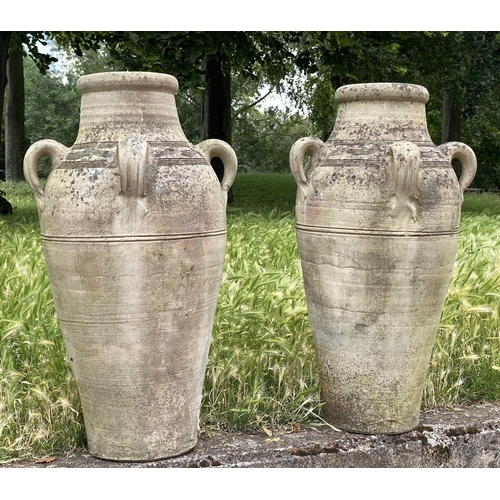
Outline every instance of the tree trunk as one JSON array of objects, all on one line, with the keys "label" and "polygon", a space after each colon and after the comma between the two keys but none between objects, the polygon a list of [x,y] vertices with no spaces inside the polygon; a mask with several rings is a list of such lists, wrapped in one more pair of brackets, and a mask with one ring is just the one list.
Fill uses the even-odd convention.
[{"label": "tree trunk", "polygon": [[[206,84],[206,88],[202,94],[202,113],[201,140],[212,139],[219,139],[231,144],[231,83],[227,59],[220,49],[217,54],[217,59],[204,58],[202,67]],[[222,180],[224,172],[224,167],[220,158],[213,158],[211,163],[220,181]],[[234,202],[232,187],[228,193],[228,203],[232,205]]]},{"label": "tree trunk", "polygon": [[26,150],[25,127],[25,100],[24,79],[22,47],[12,47],[12,43],[11,45],[7,67],[7,77],[8,77],[5,122],[5,158],[6,182],[16,182],[24,180],[23,169],[23,161]]},{"label": "tree trunk", "polygon": [[[7,63],[9,51],[9,45],[11,36],[11,32],[0,31],[0,141],[2,140],[3,136],[2,132],[3,120],[3,114],[4,102],[5,90],[7,83]],[[0,142],[0,152],[4,152],[3,144]],[[0,162],[0,166],[3,170],[3,162],[4,161]],[[2,155],[2,161],[4,158]]]},{"label": "tree trunk", "polygon": [[461,117],[461,112],[459,103],[455,101],[449,92],[446,92],[443,99],[442,120],[442,133],[441,142],[443,143],[453,141],[460,141]]},{"label": "tree trunk", "polygon": [[[446,91],[443,99],[442,118],[442,131],[441,142],[444,143],[452,141],[460,141],[461,131],[461,109],[459,104],[452,96],[450,92]],[[453,160],[452,165],[458,177],[461,177],[461,165],[459,160]]]}]

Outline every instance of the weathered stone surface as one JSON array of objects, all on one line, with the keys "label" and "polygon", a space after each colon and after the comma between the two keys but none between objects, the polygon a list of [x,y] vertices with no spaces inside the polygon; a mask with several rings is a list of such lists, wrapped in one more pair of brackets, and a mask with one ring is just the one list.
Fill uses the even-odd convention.
[{"label": "weathered stone surface", "polygon": [[[121,460],[148,460],[170,457],[191,450],[196,442],[202,391],[214,317],[225,257],[227,192],[236,176],[237,157],[229,145],[217,140],[203,141],[197,150],[186,138],[179,122],[174,97],[178,81],[171,75],[140,72],[111,72],[82,76],[76,84],[82,95],[80,127],[75,144],[68,148],[52,140],[38,141],[27,150],[24,166],[25,177],[35,193],[46,262],[56,309],[69,361],[79,389],[90,452],[102,458]],[[43,189],[37,175],[37,162],[43,155],[51,158],[53,169]],[[225,164],[225,176],[221,184],[209,162],[214,155],[221,156]]]},{"label": "weathered stone surface", "polygon": [[81,451],[68,455],[49,457],[39,463],[34,460],[2,464],[0,467],[106,468],[200,468],[207,467],[230,468],[398,468],[467,468],[500,467],[500,404],[496,403],[421,413],[420,425],[413,431],[397,435],[363,435],[334,430],[327,426],[304,428],[297,432],[278,431],[269,436],[264,433],[245,433],[221,434],[210,439],[201,439],[192,451],[182,456],[153,462],[135,463],[100,460]]},{"label": "weathered stone surface", "polygon": [[[290,151],[290,166],[298,186],[295,218],[308,310],[313,332],[320,379],[324,418],[335,426],[348,431],[367,433],[401,433],[417,427],[424,382],[446,295],[454,267],[463,192],[473,179],[476,169],[475,155],[466,145],[454,142],[435,147],[427,130],[425,108],[429,93],[422,86],[407,84],[375,83],[350,85],[337,89],[336,96],[339,106],[334,129],[329,139],[324,143],[315,138],[299,138]],[[462,175],[458,180],[450,162],[455,157],[462,162]],[[303,168],[305,154],[310,154],[309,167]]]}]

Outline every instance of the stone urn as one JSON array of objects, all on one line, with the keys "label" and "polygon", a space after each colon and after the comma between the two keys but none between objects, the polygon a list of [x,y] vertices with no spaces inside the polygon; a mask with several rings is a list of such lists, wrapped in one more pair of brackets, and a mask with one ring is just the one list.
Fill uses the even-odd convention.
[{"label": "stone urn", "polygon": [[[313,332],[325,420],[342,430],[370,434],[393,434],[413,430],[418,424],[425,379],[455,261],[463,194],[475,176],[476,160],[473,150],[460,142],[451,142],[435,147],[427,131],[425,105],[429,97],[426,88],[413,84],[375,83],[343,86],[336,91],[338,113],[332,134],[325,143],[315,138],[302,138],[294,144],[290,153],[290,166],[298,186],[296,202],[296,230],[309,315]],[[452,159],[459,159],[462,168],[459,180],[451,164]]]},{"label": "stone urn", "polygon": [[[38,141],[27,150],[24,162],[24,174],[35,195],[40,221],[45,259],[67,355],[79,389],[90,454],[106,459],[124,461],[146,461],[181,455],[196,445],[202,391],[214,317],[225,257],[227,192],[233,182],[237,168],[236,156],[230,145],[218,140],[208,140],[195,147],[185,137],[178,118],[174,95],[178,88],[177,79],[167,74],[139,72],[113,72],[82,76],[76,86],[82,95],[79,133],[74,145],[68,148],[52,140]],[[43,155],[51,159],[52,170],[43,188],[37,175],[37,163]],[[221,184],[210,164],[211,157],[220,157],[226,168]]]}]

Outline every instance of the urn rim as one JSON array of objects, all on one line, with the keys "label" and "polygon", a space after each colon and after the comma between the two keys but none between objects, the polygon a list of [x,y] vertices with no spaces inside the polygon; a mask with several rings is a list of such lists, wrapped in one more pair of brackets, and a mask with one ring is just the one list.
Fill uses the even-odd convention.
[{"label": "urn rim", "polygon": [[76,85],[78,90],[81,94],[92,92],[128,90],[153,90],[162,91],[174,94],[178,91],[178,80],[173,76],[168,74],[151,72],[118,71],[116,72],[110,72],[96,73],[85,75],[79,78]]},{"label": "urn rim", "polygon": [[406,83],[363,83],[359,84],[352,84],[343,86],[337,89],[335,95],[336,103],[359,101],[385,101],[414,102],[427,103],[429,99],[429,93],[427,89],[421,85]]}]

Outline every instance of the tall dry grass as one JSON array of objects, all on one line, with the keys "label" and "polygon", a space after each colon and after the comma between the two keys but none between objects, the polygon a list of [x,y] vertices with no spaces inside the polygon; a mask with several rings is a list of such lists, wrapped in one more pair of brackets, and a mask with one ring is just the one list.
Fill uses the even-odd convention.
[{"label": "tall dry grass", "polygon": [[[214,326],[201,412],[202,433],[320,422],[317,372],[294,228],[295,185],[291,175],[240,174],[234,186],[235,206],[228,209],[228,241],[224,276]],[[84,445],[83,420],[76,386],[67,362],[44,264],[38,219],[32,193],[25,183],[14,185],[0,184],[14,207],[14,214],[0,218],[0,461],[67,451]],[[455,273],[444,310],[427,380],[424,399],[425,408],[500,399],[500,196],[466,195]]]}]

